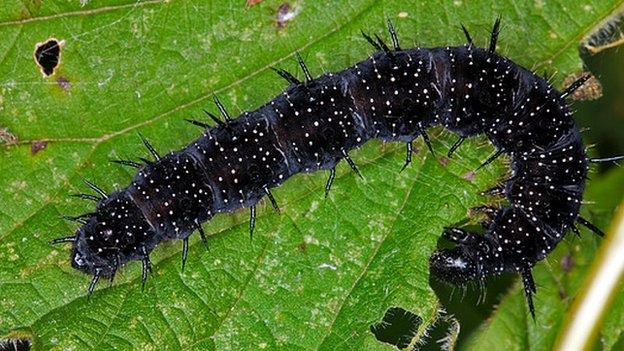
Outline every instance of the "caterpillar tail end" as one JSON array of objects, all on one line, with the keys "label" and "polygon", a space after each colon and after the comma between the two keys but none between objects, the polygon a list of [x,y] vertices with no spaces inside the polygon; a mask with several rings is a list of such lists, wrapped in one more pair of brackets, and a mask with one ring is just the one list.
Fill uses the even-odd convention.
[{"label": "caterpillar tail end", "polygon": [[477,266],[472,257],[468,256],[460,246],[452,249],[445,249],[434,252],[430,258],[430,272],[437,278],[445,282],[455,285],[464,285],[477,278]]}]

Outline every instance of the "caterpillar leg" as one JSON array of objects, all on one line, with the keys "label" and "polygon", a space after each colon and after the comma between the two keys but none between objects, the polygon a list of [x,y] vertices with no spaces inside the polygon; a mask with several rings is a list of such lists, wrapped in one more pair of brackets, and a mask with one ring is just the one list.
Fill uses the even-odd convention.
[{"label": "caterpillar leg", "polygon": [[94,275],[89,285],[88,290],[88,299],[91,296],[100,278],[100,274],[98,270]]},{"label": "caterpillar leg", "polygon": [[577,217],[577,222],[589,229],[593,232],[599,236],[604,237],[604,232],[599,228],[587,220],[580,216]]},{"label": "caterpillar leg", "polygon": [[114,259],[114,266],[110,275],[109,280],[110,284],[112,284],[114,280],[115,276],[120,265],[119,262],[119,257],[117,254]]},{"label": "caterpillar leg", "polygon": [[253,232],[255,227],[256,217],[256,209],[255,205],[254,205],[250,207],[250,218],[249,229],[250,241],[252,241],[253,237]]},{"label": "caterpillar leg", "polygon": [[330,170],[330,175],[327,181],[325,188],[325,197],[326,199],[328,195],[332,185],[335,178],[336,172],[335,167],[332,167]]},{"label": "caterpillar leg", "polygon": [[87,291],[87,297],[89,300],[99,281],[102,276],[108,276],[111,285],[113,281],[117,270],[119,266],[119,257],[115,256],[113,259],[114,263],[113,265],[108,265],[107,269],[97,268],[89,285]]},{"label": "caterpillar leg", "polygon": [[269,199],[271,204],[274,209],[278,214],[281,213],[280,209],[275,199],[269,189],[265,187],[264,190],[265,193]]},{"label": "caterpillar leg", "polygon": [[142,247],[141,250],[143,255],[142,262],[142,291],[144,290],[147,279],[148,274],[151,270],[151,264],[148,253],[144,247]]},{"label": "caterpillar leg", "polygon": [[419,132],[422,136],[425,143],[433,156],[434,155],[436,154],[434,153],[430,139],[425,129],[419,121],[418,126]]},{"label": "caterpillar leg", "polygon": [[206,249],[208,249],[208,245],[206,236],[200,223],[196,220],[194,223],[195,227],[198,231],[201,239]]},{"label": "caterpillar leg", "polygon": [[341,151],[344,159],[345,159],[351,168],[359,177],[363,179],[363,177],[360,172],[359,170],[353,161],[349,156],[346,150],[342,149]]},{"label": "caterpillar leg", "polygon": [[182,271],[184,271],[185,266],[188,256],[189,245],[188,240],[189,240],[187,236],[186,238],[183,239],[183,243],[182,260]]},{"label": "caterpillar leg", "polygon": [[401,172],[411,163],[412,159],[412,143],[411,141],[406,143],[406,155],[404,164],[400,171]]}]

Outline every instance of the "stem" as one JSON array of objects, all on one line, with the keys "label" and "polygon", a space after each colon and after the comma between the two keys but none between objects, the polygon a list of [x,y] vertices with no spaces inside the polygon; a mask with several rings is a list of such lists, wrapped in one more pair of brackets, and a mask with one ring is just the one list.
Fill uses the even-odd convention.
[{"label": "stem", "polygon": [[559,334],[554,349],[563,351],[591,349],[599,333],[603,319],[609,307],[617,294],[619,285],[624,274],[624,229],[624,203],[622,203],[597,254],[580,291],[577,295],[568,313],[565,318],[564,325]]}]

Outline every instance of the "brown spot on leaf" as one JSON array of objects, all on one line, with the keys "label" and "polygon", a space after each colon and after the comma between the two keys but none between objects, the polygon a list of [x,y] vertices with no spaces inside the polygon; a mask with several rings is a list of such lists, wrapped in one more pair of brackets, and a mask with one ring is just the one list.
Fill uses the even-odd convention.
[{"label": "brown spot on leaf", "polygon": [[34,155],[39,152],[46,148],[48,143],[47,141],[36,141],[31,144],[31,155]]},{"label": "brown spot on leaf", "polygon": [[423,321],[421,317],[411,312],[399,307],[391,307],[386,312],[382,320],[381,321],[370,326],[370,330],[379,341],[393,345],[399,349],[404,349],[408,347],[415,336],[420,325]]},{"label": "brown spot on leaf", "polygon": [[473,181],[475,177],[476,173],[474,171],[470,171],[468,172],[462,176],[462,178],[469,181]]},{"label": "brown spot on leaf", "polygon": [[19,21],[20,20],[24,20],[32,17],[30,13],[27,9],[23,7],[20,12],[18,16]]},{"label": "brown spot on leaf", "polygon": [[17,143],[18,139],[17,136],[12,133],[7,129],[9,128],[0,128],[0,144],[12,145],[16,143]]},{"label": "brown spot on leaf", "polygon": [[571,84],[582,76],[590,74],[590,78],[580,87],[570,95],[570,98],[576,101],[585,100],[594,100],[600,98],[602,95],[602,88],[601,84],[598,79],[589,72],[579,72],[570,75],[566,77],[563,83],[564,87],[570,86]]},{"label": "brown spot on leaf", "polygon": [[566,273],[568,273],[573,269],[575,265],[575,261],[572,255],[573,254],[569,252],[561,258],[561,266],[562,270]]},{"label": "brown spot on leaf", "polygon": [[39,67],[45,78],[54,74],[56,69],[60,62],[61,48],[65,41],[60,41],[54,38],[50,38],[44,42],[38,43],[35,46],[35,50],[33,54],[35,61]]},{"label": "brown spot on leaf", "polygon": [[288,22],[295,18],[299,13],[299,8],[294,8],[288,3],[284,3],[279,6],[277,11],[276,18],[276,24],[279,29],[284,28]]},{"label": "brown spot on leaf", "polygon": [[307,244],[304,242],[303,242],[297,246],[297,250],[299,250],[301,252],[306,252],[307,250]]},{"label": "brown spot on leaf", "polygon": [[67,78],[63,77],[59,77],[56,81],[59,87],[64,90],[67,91],[71,88],[71,84]]},{"label": "brown spot on leaf", "polygon": [[443,156],[438,159],[440,160],[438,160],[441,165],[445,167],[448,165],[449,161],[450,161],[448,157],[444,156]]},{"label": "brown spot on leaf", "polygon": [[262,0],[247,0],[246,2],[247,6],[253,6],[262,2]]}]

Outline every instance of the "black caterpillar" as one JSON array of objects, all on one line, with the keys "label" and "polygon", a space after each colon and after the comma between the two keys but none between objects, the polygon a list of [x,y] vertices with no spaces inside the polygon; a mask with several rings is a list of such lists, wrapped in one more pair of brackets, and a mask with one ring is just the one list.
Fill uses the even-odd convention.
[{"label": "black caterpillar", "polygon": [[488,194],[505,194],[509,206],[478,208],[490,216],[484,236],[453,227],[443,232],[446,238],[457,244],[454,248],[435,251],[430,260],[431,272],[444,281],[460,284],[504,272],[517,272],[521,274],[530,311],[534,315],[532,296],[536,289],[530,270],[561,241],[569,228],[577,232],[575,220],[600,234],[598,229],[579,215],[589,161],[604,161],[588,159],[571,111],[564,99],[583,84],[587,77],[579,79],[562,93],[551,86],[548,81],[495,52],[501,18],[495,22],[488,49],[475,47],[467,30],[462,27],[469,44],[455,47],[401,49],[392,23],[388,21],[392,49],[378,37],[363,36],[378,50],[370,58],[340,72],[327,73],[314,80],[298,53],[297,58],[305,76],[303,83],[284,70],[275,70],[291,84],[283,93],[255,111],[246,112],[233,120],[215,96],[215,102],[224,120],[207,113],[218,124],[215,128],[197,120],[190,122],[205,128],[204,134],[182,150],[161,157],[144,138],[144,143],[156,160],[139,163],[123,159],[116,162],[139,169],[130,186],[109,195],[88,181],[87,185],[100,195],[79,194],[75,196],[97,202],[95,212],[72,218],[83,225],[74,236],[57,239],[52,243],[73,242],[71,266],[94,275],[88,290],[92,293],[100,277],[113,278],[117,269],[130,260],[143,261],[143,286],[150,268],[149,254],[162,240],[183,239],[183,267],[187,259],[189,235],[196,230],[206,240],[201,224],[221,212],[231,212],[244,207],[250,208],[250,235],[255,226],[255,206],[265,194],[277,210],[277,205],[270,191],[295,173],[331,170],[325,192],[331,189],[337,163],[343,158],[359,176],[359,171],[347,153],[373,138],[407,143],[407,153],[404,168],[410,164],[412,141],[421,136],[432,151],[426,129],[439,123],[460,136],[449,152],[449,157],[467,137],[484,133],[498,151],[481,166],[486,165],[505,152],[510,157],[512,176],[500,187],[490,190]]}]

